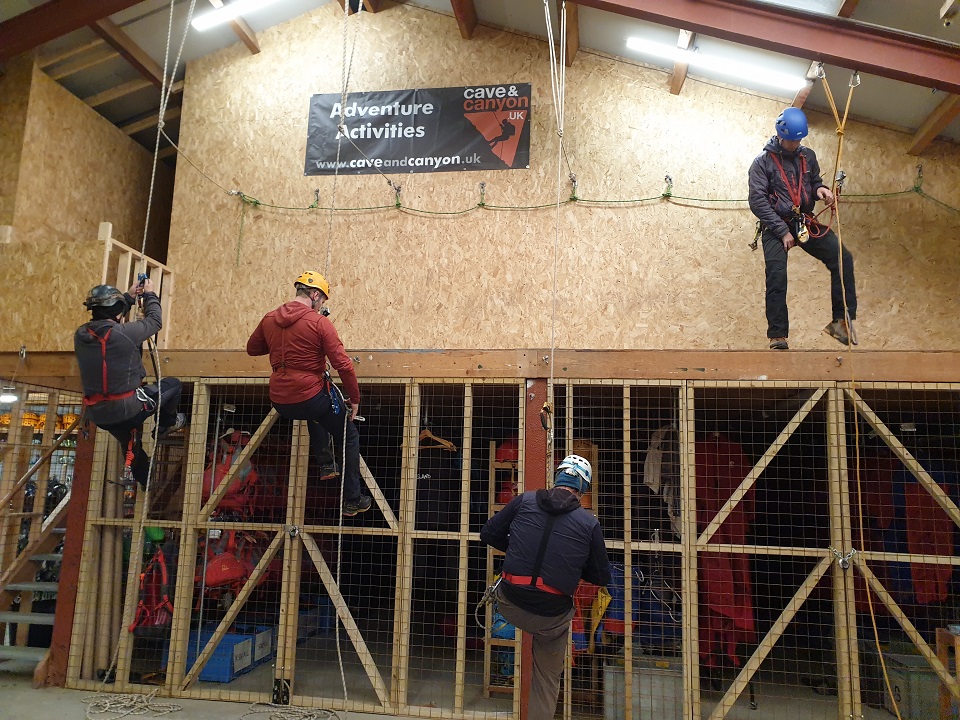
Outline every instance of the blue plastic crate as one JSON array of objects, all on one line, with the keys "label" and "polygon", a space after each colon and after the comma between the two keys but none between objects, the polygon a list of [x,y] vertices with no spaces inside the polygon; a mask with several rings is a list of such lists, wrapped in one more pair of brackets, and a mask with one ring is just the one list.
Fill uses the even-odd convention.
[{"label": "blue plastic crate", "polygon": [[[223,637],[199,675],[199,681],[227,683],[254,667],[253,659],[255,636],[249,633],[228,632]],[[198,650],[198,632],[191,631],[187,646],[187,671],[194,664]],[[199,632],[199,653],[204,647],[216,628],[208,628]],[[169,654],[168,644],[164,649],[163,662],[166,666]]]}]

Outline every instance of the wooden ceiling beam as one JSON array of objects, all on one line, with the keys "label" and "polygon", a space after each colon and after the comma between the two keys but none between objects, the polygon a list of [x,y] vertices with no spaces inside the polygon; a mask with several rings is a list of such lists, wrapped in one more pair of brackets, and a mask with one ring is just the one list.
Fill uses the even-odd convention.
[{"label": "wooden ceiling beam", "polygon": [[[83,99],[85,103],[94,108],[134,93],[149,87],[153,87],[153,83],[145,79],[141,78],[108,89],[96,94]],[[170,86],[170,91],[171,95],[176,95],[182,92],[183,88],[183,81],[179,81]]]},{"label": "wooden ceiling beam", "polygon": [[105,44],[101,37],[89,42],[63,51],[50,56],[38,57],[37,64],[41,69],[45,69],[54,65],[101,46]]},{"label": "wooden ceiling beam", "polygon": [[[148,116],[142,119],[118,126],[118,127],[128,135],[133,135],[144,130],[157,126],[158,122],[158,114],[159,110],[153,112]],[[181,106],[175,106],[167,109],[164,115],[164,123],[179,117],[181,113]]]},{"label": "wooden ceiling beam", "polygon": [[81,56],[72,62],[68,63],[56,68],[47,71],[50,78],[58,81],[82,71],[103,63],[111,61],[120,57],[120,54],[111,48],[103,48],[98,51]]},{"label": "wooden ceiling beam", "polygon": [[0,24],[0,63],[35,48],[45,43],[137,4],[141,0],[50,0],[43,4],[8,20]]},{"label": "wooden ceiling beam", "polygon": [[838,12],[838,17],[845,18],[850,18],[854,13],[859,3],[859,0],[845,0]]},{"label": "wooden ceiling beam", "polygon": [[475,5],[474,0],[451,0],[451,4],[459,29],[462,39],[472,39],[478,21],[478,17]]},{"label": "wooden ceiling beam", "polygon": [[143,78],[139,78],[106,90],[87,97],[83,99],[86,104],[94,108],[120,98],[149,87],[153,87],[153,83]]},{"label": "wooden ceiling beam", "polygon": [[960,45],[843,18],[798,10],[755,0],[578,0],[580,5],[660,24],[688,30],[744,45],[802,58],[819,61],[912,84],[960,94]]},{"label": "wooden ceiling beam", "polygon": [[163,69],[120,27],[108,18],[103,18],[90,25],[91,29],[116,51],[146,79],[158,88],[162,86],[163,80]]},{"label": "wooden ceiling beam", "polygon": [[[238,16],[229,22],[232,29],[237,36],[251,52],[251,54],[258,54],[261,50],[255,33],[249,25],[243,18]],[[218,9],[224,6],[223,0],[208,0],[213,7]]]},{"label": "wooden ceiling beam", "polygon": [[[670,83],[670,93],[678,96],[681,90],[687,76],[688,68],[688,63],[675,62],[674,69]],[[679,35],[677,45],[680,50],[688,50],[692,44],[695,38],[695,33],[681,29]]]},{"label": "wooden ceiling beam", "polygon": [[[566,5],[567,17],[567,30],[566,45],[564,49],[564,62],[567,67],[571,67],[577,52],[580,46],[579,37],[579,28],[578,5],[569,1]],[[562,11],[563,0],[557,0],[558,8],[558,19]]]},{"label": "wooden ceiling beam", "polygon": [[953,95],[947,96],[924,121],[913,137],[913,141],[907,153],[916,156],[920,155],[941,132],[960,115],[960,95]]}]

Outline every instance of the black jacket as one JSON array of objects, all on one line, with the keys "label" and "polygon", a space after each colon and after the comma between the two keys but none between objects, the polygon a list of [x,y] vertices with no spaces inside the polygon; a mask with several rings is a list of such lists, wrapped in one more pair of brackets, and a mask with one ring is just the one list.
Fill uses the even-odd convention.
[{"label": "black jacket", "polygon": [[510,600],[533,612],[538,612],[537,605],[558,598],[567,609],[571,606],[573,595],[581,578],[594,584],[607,585],[611,577],[604,539],[598,520],[581,506],[576,495],[562,488],[527,492],[515,498],[485,523],[481,531],[481,540],[506,553],[503,569],[504,573],[526,577],[531,576],[548,517],[556,517],[543,559],[539,575],[546,585],[562,592],[560,596],[526,587],[523,593],[510,592]]},{"label": "black jacket", "polygon": [[[146,374],[142,361],[141,344],[161,330],[161,307],[159,299],[155,293],[144,293],[143,299],[145,317],[141,320],[119,324],[110,319],[92,321],[80,326],[75,333],[74,345],[85,397],[103,394],[114,395],[124,393],[139,387]],[[138,413],[143,404],[133,395],[123,399],[102,401],[88,406],[87,417],[98,425],[110,425],[125,421]],[[103,370],[104,356],[100,342],[95,335],[102,338],[111,327],[111,332],[106,344],[107,390],[104,394]],[[127,296],[128,302],[132,303],[132,298]]]},{"label": "black jacket", "polygon": [[790,230],[786,221],[793,216],[793,203],[779,168],[772,156],[779,160],[792,187],[796,187],[802,164],[805,170],[800,181],[801,200],[800,207],[804,214],[811,214],[817,199],[816,192],[820,187],[827,187],[820,176],[820,168],[814,151],[801,145],[796,153],[788,153],[783,150],[778,137],[774,135],[766,145],[763,152],[753,162],[749,171],[749,205],[754,215],[769,229],[782,238]]}]

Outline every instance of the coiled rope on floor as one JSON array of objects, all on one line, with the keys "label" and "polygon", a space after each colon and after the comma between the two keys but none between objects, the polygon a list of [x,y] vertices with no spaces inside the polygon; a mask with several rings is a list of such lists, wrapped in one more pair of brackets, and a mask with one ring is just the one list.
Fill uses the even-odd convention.
[{"label": "coiled rope on floor", "polygon": [[111,719],[145,715],[150,713],[152,717],[160,717],[184,709],[181,705],[173,703],[163,703],[154,701],[159,688],[148,695],[138,694],[99,694],[80,700],[87,705],[86,716],[87,720],[102,720],[106,717]]},{"label": "coiled rope on floor", "polygon": [[267,714],[266,720],[339,720],[342,716],[336,711],[314,708],[304,708],[287,705],[279,705],[271,703],[254,703],[252,707],[241,716],[240,720],[246,720],[260,714]]}]

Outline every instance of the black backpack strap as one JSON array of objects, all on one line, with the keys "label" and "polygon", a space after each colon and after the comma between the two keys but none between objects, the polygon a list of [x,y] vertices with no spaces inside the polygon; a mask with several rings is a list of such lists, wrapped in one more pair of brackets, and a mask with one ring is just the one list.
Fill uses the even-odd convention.
[{"label": "black backpack strap", "polygon": [[536,587],[549,539],[552,533],[557,516],[553,515],[549,515],[536,556],[529,583],[531,587]]}]

